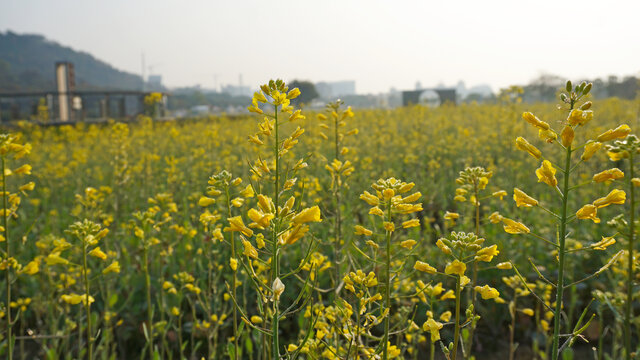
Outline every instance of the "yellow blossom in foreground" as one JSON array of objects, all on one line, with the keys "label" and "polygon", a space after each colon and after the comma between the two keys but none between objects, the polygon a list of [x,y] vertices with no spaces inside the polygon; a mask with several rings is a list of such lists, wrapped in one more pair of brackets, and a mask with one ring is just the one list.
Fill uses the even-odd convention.
[{"label": "yellow blossom in foreground", "polygon": [[475,259],[479,261],[490,262],[493,258],[493,257],[498,255],[500,253],[497,249],[497,245],[491,245],[493,246],[483,248],[476,253]]},{"label": "yellow blossom in foreground", "polygon": [[584,152],[583,153],[581,157],[582,160],[585,161],[589,160],[602,146],[602,143],[593,141],[589,141],[585,146]]},{"label": "yellow blossom in foreground", "polygon": [[503,216],[499,214],[499,212],[495,211],[497,212],[493,212],[489,217],[490,222],[494,224],[500,223],[502,221],[503,217]]},{"label": "yellow blossom in foreground", "polygon": [[550,127],[549,127],[548,123],[545,122],[538,119],[535,115],[530,112],[526,112],[524,113],[523,114],[523,119],[535,127],[541,130],[549,130]]},{"label": "yellow blossom in foreground", "polygon": [[598,208],[602,208],[608,206],[612,204],[624,204],[626,197],[626,193],[622,190],[614,189],[605,197],[597,199],[592,203]]},{"label": "yellow blossom in foreground", "polygon": [[499,269],[506,270],[512,269],[512,264],[509,262],[503,262],[498,264],[495,266]]},{"label": "yellow blossom in foreground", "polygon": [[514,188],[514,193],[513,197],[516,202],[517,207],[529,207],[536,206],[538,205],[538,201],[525,193],[523,191],[518,188]]},{"label": "yellow blossom in foreground", "polygon": [[503,227],[505,231],[506,232],[512,234],[525,234],[530,232],[529,228],[527,227],[523,224],[519,222],[506,218],[502,217],[502,222],[504,223]]},{"label": "yellow blossom in foreground", "polygon": [[229,260],[230,266],[233,271],[236,271],[238,263],[237,264],[237,259],[233,258],[230,258]]},{"label": "yellow blossom in foreground", "polygon": [[454,261],[448,264],[445,268],[445,274],[449,275],[453,274],[457,275],[462,276],[466,270],[466,264],[456,259]]},{"label": "yellow blossom in foreground", "polygon": [[504,190],[499,190],[501,191],[497,191],[493,193],[492,192],[492,196],[497,197],[501,200],[504,199],[502,198],[508,195],[508,193]]},{"label": "yellow blossom in foreground", "polygon": [[416,262],[413,268],[419,271],[428,273],[433,274],[435,274],[437,272],[436,268],[435,268],[428,264],[424,262],[420,261],[416,261]]},{"label": "yellow blossom in foreground", "polygon": [[486,299],[491,299],[498,298],[500,294],[499,294],[498,290],[495,289],[487,285],[485,285],[481,287],[477,285],[474,289],[475,291],[480,293],[482,298],[483,299],[488,300]]},{"label": "yellow blossom in foreground", "polygon": [[597,141],[599,142],[603,142],[626,137],[631,131],[630,127],[628,125],[624,124],[623,124],[614,129],[607,130],[607,131],[601,134],[597,137]]},{"label": "yellow blossom in foreground", "polygon": [[573,128],[570,126],[565,126],[562,131],[560,136],[561,138],[561,142],[564,147],[569,148],[571,147],[574,137],[575,136]]},{"label": "yellow blossom in foreground", "polygon": [[420,225],[419,219],[413,219],[402,222],[402,226],[404,228],[408,228],[421,226]]},{"label": "yellow blossom in foreground", "polygon": [[553,166],[548,160],[544,160],[542,163],[540,168],[536,169],[536,174],[538,178],[538,182],[543,182],[547,184],[552,187],[557,186],[557,180],[555,177],[556,170]]},{"label": "yellow blossom in foreground", "polygon": [[118,261],[114,261],[102,271],[103,274],[116,273],[120,273],[120,266]]},{"label": "yellow blossom in foreground", "polygon": [[29,262],[24,268],[19,271],[19,273],[30,275],[34,275],[39,272],[39,262],[34,260],[34,261]]},{"label": "yellow blossom in foreground", "polygon": [[540,158],[542,154],[540,150],[531,144],[525,139],[522,137],[517,137],[516,140],[516,147],[520,150],[527,152],[532,156],[537,159],[541,159]]},{"label": "yellow blossom in foreground", "polygon": [[105,260],[107,259],[107,254],[103,252],[100,248],[101,247],[96,247],[88,253],[91,256]]},{"label": "yellow blossom in foreground", "polygon": [[605,237],[603,236],[601,241],[598,242],[591,245],[590,247],[595,250],[606,250],[607,247],[616,243],[616,240],[612,237]]},{"label": "yellow blossom in foreground", "polygon": [[241,216],[236,216],[234,217],[228,218],[229,223],[230,227],[226,229],[225,230],[237,232],[241,232],[243,234],[248,237],[250,237],[253,235],[253,231],[247,227],[245,225],[243,221]]},{"label": "yellow blossom in foreground", "polygon": [[439,330],[442,329],[443,325],[432,318],[429,318],[423,325],[423,331],[428,332],[431,334],[431,342],[434,343],[439,340],[440,340],[440,335]]},{"label": "yellow blossom in foreground", "polygon": [[418,243],[414,240],[410,239],[406,240],[405,240],[400,243],[400,246],[407,249],[412,249],[415,244]]},{"label": "yellow blossom in foreground", "polygon": [[367,229],[360,225],[356,225],[354,228],[355,230],[354,234],[358,235],[362,235],[369,236],[373,234],[373,233],[371,230]]},{"label": "yellow blossom in foreground", "polygon": [[614,180],[619,179],[624,177],[624,173],[619,169],[617,168],[613,168],[601,172],[593,176],[593,181],[596,182],[602,182]]},{"label": "yellow blossom in foreground", "polygon": [[579,219],[589,219],[593,220],[594,223],[600,223],[600,219],[597,216],[597,208],[596,206],[591,204],[586,204],[588,205],[585,205],[580,209],[576,212],[576,217]]},{"label": "yellow blossom in foreground", "polygon": [[312,206],[314,207],[303,209],[305,210],[300,211],[297,215],[293,217],[292,221],[296,224],[300,224],[310,222],[321,222],[321,217],[320,210],[318,206]]}]

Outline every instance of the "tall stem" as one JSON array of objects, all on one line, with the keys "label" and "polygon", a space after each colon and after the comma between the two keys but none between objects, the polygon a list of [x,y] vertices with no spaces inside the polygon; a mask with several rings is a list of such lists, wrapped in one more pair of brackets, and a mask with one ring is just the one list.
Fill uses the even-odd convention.
[{"label": "tall stem", "polygon": [[625,337],[626,359],[630,360],[632,351],[631,342],[631,319],[633,315],[632,311],[633,291],[634,258],[633,254],[634,250],[635,222],[635,192],[633,183],[631,181],[634,177],[634,170],[633,151],[629,151],[629,176],[627,177],[627,181],[630,193],[629,235],[628,250],[628,266],[627,289],[627,296],[625,310],[625,320],[624,324],[625,328]]},{"label": "tall stem", "polygon": [[149,355],[149,359],[152,360],[154,359],[153,348],[153,319],[151,297],[151,288],[149,271],[148,266],[148,247],[145,245],[143,249],[143,265],[145,276],[146,295],[147,309],[147,323],[148,335]]},{"label": "tall stem", "polygon": [[[385,310],[387,311],[385,318],[384,326],[383,349],[383,360],[388,360],[388,347],[390,327],[390,318],[391,314],[390,303],[390,293],[391,281],[390,277],[391,247],[391,231],[387,230],[386,233],[386,248],[385,271],[385,279],[386,283],[384,301]],[[391,200],[389,200],[388,209],[388,222],[392,221],[391,214]]]},{"label": "tall stem", "polygon": [[6,317],[7,315],[6,324],[6,339],[8,343],[8,359],[13,360],[12,322],[10,306],[11,300],[11,268],[9,260],[11,256],[10,247],[10,240],[8,234],[8,223],[7,219],[8,217],[6,185],[5,164],[5,156],[1,157],[2,170],[3,212],[3,219],[5,243],[6,260],[7,264],[5,272],[6,288]]},{"label": "tall stem", "polygon": [[[276,214],[274,221],[273,241],[272,252],[271,276],[272,284],[279,275],[278,234],[280,221],[278,212],[279,202],[279,140],[278,105],[274,105],[275,129],[275,139],[274,144],[275,166],[274,197],[274,202]],[[272,341],[272,360],[279,360],[279,300],[273,292]]]},{"label": "tall stem", "polygon": [[[334,180],[334,186],[333,193],[335,201],[335,226],[334,233],[335,231],[334,250],[334,273],[335,279],[334,290],[335,288],[334,296],[337,300],[338,292],[338,285],[340,281],[340,274],[339,259],[341,247],[341,212],[340,207],[341,203],[340,194],[340,174],[337,173]],[[338,116],[336,117],[334,123],[335,149],[335,159],[339,161],[340,156],[339,147]]]},{"label": "tall stem", "polygon": [[[234,345],[234,351],[233,360],[237,360],[239,351],[238,344],[238,327],[237,310],[235,306],[233,306],[233,323]],[[232,279],[232,292],[234,301],[237,301],[237,293],[236,289],[237,283],[237,272],[233,270]],[[229,186],[226,186],[226,195],[228,215],[229,219],[232,216],[231,211],[231,202],[229,190]],[[234,260],[236,256],[234,233],[232,231],[230,234],[231,251],[231,255]]]},{"label": "tall stem", "polygon": [[569,185],[569,181],[571,165],[571,158],[572,150],[570,144],[566,150],[566,155],[564,173],[562,195],[562,208],[560,229],[559,238],[559,248],[558,250],[559,256],[558,280],[557,284],[556,303],[554,321],[554,327],[552,353],[552,359],[557,360],[559,356],[558,352],[559,346],[560,325],[563,299],[564,283],[565,249],[567,217],[568,195],[570,189]]},{"label": "tall stem", "polygon": [[86,331],[88,350],[88,359],[91,360],[93,359],[92,328],[90,306],[90,286],[88,277],[87,260],[87,245],[83,243],[83,273],[85,289],[85,307],[87,319],[87,326]]},{"label": "tall stem", "polygon": [[461,293],[460,288],[460,278],[459,274],[456,278],[456,288],[455,293],[456,299],[455,318],[454,339],[454,343],[452,351],[452,355],[451,360],[457,360],[457,351],[459,342],[460,334],[460,297]]}]

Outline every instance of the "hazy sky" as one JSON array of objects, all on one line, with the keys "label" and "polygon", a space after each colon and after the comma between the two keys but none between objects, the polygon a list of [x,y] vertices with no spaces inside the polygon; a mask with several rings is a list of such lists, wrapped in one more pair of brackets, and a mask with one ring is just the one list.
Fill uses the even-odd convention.
[{"label": "hazy sky", "polygon": [[254,0],[198,1],[194,0],[154,1],[118,0],[100,1],[0,0],[0,30],[41,34],[64,45],[88,52],[122,70],[141,73],[141,52],[155,73],[160,73],[167,86],[184,86],[198,84],[208,87],[227,83],[237,84],[241,73],[245,85],[255,86],[277,76],[286,79],[300,78],[314,81],[355,80],[357,93],[386,92],[391,87],[402,89],[413,88],[417,80],[427,87],[441,83],[453,85],[462,79],[468,86],[481,83],[490,84],[494,90],[513,84],[523,84],[545,72],[574,78],[640,74],[640,1],[493,1],[489,0],[387,1],[362,0],[358,1],[266,1]]}]

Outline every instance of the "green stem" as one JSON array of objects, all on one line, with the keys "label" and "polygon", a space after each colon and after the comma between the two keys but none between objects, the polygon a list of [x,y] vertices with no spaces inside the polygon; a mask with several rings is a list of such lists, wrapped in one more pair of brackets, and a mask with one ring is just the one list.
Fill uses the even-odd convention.
[{"label": "green stem", "polygon": [[88,350],[88,359],[91,360],[93,359],[92,329],[91,317],[90,304],[90,285],[88,277],[87,260],[87,246],[85,243],[83,246],[83,273],[85,289],[85,307],[87,319],[87,326],[86,331]]},{"label": "green stem", "polygon": [[635,216],[635,191],[634,186],[631,180],[634,176],[634,171],[633,152],[629,150],[629,175],[627,178],[630,194],[629,236],[628,249],[628,265],[627,288],[627,296],[625,310],[625,320],[624,324],[625,328],[625,337],[626,359],[630,360],[632,351],[631,344],[631,320],[633,315],[632,311],[633,291],[634,258],[633,254],[634,250]]},{"label": "green stem", "polygon": [[[237,360],[238,358],[239,347],[238,346],[238,327],[237,310],[235,306],[233,306],[233,323],[234,345],[234,351],[233,360]],[[232,290],[233,298],[237,300],[237,272],[233,270],[232,281]],[[226,195],[228,215],[229,219],[232,216],[231,211],[231,202],[229,190],[228,186],[225,187]],[[233,231],[230,233],[231,253],[232,258],[236,259],[235,241]]]},{"label": "green stem", "polygon": [[8,359],[13,360],[12,322],[10,306],[11,300],[11,285],[10,280],[11,272],[10,259],[11,255],[10,248],[10,241],[8,233],[8,224],[7,217],[8,217],[6,185],[5,164],[5,157],[1,156],[2,170],[2,175],[3,207],[3,219],[5,243],[6,260],[7,264],[5,273],[6,287],[6,314],[7,318],[6,323],[6,339],[8,342]]},{"label": "green stem", "polygon": [[457,352],[460,334],[460,297],[461,293],[460,288],[460,276],[457,276],[456,281],[456,299],[455,318],[454,341],[451,360],[457,360]]},{"label": "green stem", "polygon": [[151,288],[149,271],[148,266],[148,247],[145,245],[143,249],[143,265],[145,276],[146,295],[147,309],[147,321],[148,335],[149,355],[149,359],[152,360],[154,359],[153,354],[153,321],[151,297]]},{"label": "green stem", "polygon": [[[390,290],[391,284],[390,273],[391,251],[391,231],[386,230],[386,248],[385,271],[385,279],[386,283],[384,301],[385,310],[387,310],[387,313],[385,317],[384,327],[383,348],[383,360],[388,360],[388,347],[390,327],[390,318],[391,314],[390,303]],[[388,221],[392,221],[391,213],[392,205],[389,199],[388,210]]]},{"label": "green stem", "polygon": [[[278,240],[279,222],[280,221],[278,212],[279,202],[279,137],[278,132],[279,128],[278,117],[278,105],[274,105],[275,131],[274,151],[275,159],[275,170],[274,193],[274,201],[276,216],[274,220],[272,255],[271,273],[272,287],[275,279],[279,277]],[[273,300],[272,333],[272,360],[279,360],[279,299],[272,292]]]},{"label": "green stem", "polygon": [[559,258],[558,279],[556,297],[556,303],[554,319],[554,327],[552,351],[552,359],[557,360],[559,356],[558,350],[559,348],[560,326],[563,299],[564,283],[565,251],[566,228],[567,220],[568,194],[570,189],[569,180],[571,165],[571,158],[572,150],[570,146],[566,150],[565,168],[563,181],[561,222],[560,227],[559,240],[559,246],[558,250]]}]

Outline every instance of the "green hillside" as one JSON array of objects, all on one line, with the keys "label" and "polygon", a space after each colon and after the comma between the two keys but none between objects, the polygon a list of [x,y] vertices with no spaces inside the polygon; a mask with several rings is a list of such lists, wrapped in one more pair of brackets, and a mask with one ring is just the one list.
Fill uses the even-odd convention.
[{"label": "green hillside", "polygon": [[121,71],[87,53],[74,50],[47,39],[43,36],[30,34],[18,34],[8,31],[0,34],[0,91],[4,92],[15,91],[42,91],[55,89],[54,64],[59,61],[73,62],[75,68],[77,90],[99,89],[110,89],[137,90],[141,88],[141,80],[140,76]]}]

